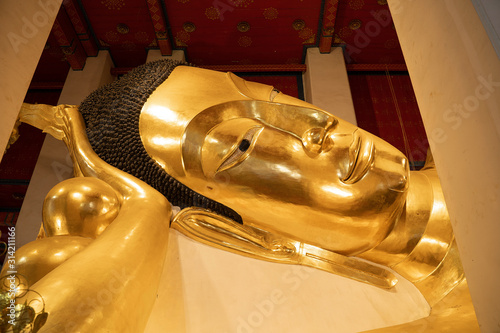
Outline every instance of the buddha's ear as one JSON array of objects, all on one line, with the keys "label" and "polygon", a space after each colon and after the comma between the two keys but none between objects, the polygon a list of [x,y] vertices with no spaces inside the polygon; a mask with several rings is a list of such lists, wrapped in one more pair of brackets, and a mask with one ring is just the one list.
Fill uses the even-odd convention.
[{"label": "buddha's ear", "polygon": [[331,273],[336,274],[379,287],[389,289],[395,286],[398,280],[395,275],[388,270],[364,260],[353,257],[349,257],[308,244],[243,224],[239,224],[226,217],[219,215],[208,210],[196,207],[183,209],[172,221],[171,227],[191,238],[214,247],[253,258],[267,261],[290,264],[298,264],[315,268]]},{"label": "buddha's ear", "polygon": [[273,234],[250,226],[238,223],[226,217],[213,212],[209,210],[197,207],[190,207],[182,210],[175,216],[171,224],[172,228],[191,238],[206,244],[220,249],[254,258],[275,262],[290,263],[296,263],[296,249],[294,245],[282,246],[280,251],[276,245],[275,238]]}]

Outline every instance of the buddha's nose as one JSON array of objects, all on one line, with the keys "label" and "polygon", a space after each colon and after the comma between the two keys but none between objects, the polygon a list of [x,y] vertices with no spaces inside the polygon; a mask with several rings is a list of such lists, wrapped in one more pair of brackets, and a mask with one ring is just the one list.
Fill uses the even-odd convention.
[{"label": "buddha's nose", "polygon": [[315,127],[308,130],[303,133],[302,137],[302,141],[304,149],[309,152],[314,154],[318,154],[330,150],[334,144],[329,132],[334,129],[338,122],[333,118],[326,127]]},{"label": "buddha's nose", "polygon": [[328,129],[320,127],[312,128],[306,131],[302,136],[302,142],[305,150],[311,153],[316,154],[327,151],[333,146],[333,142],[331,138],[327,135]]},{"label": "buddha's nose", "polygon": [[303,133],[302,140],[304,148],[310,152],[313,153],[317,154],[321,152],[322,148],[323,141],[325,136],[325,129],[323,128],[312,128]]}]

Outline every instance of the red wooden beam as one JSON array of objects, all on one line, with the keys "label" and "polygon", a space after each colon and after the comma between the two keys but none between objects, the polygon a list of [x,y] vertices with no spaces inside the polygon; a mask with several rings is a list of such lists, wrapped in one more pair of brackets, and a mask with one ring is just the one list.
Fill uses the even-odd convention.
[{"label": "red wooden beam", "polygon": [[337,13],[338,4],[339,0],[327,0],[324,6],[323,17],[319,47],[320,53],[331,53],[331,48],[332,42],[334,35],[334,30]]},{"label": "red wooden beam", "polygon": [[91,38],[89,32],[89,28],[86,22],[79,6],[75,2],[75,0],[64,0],[63,5],[73,26],[73,27],[77,34],[80,41],[83,46],[87,56],[97,56],[99,50],[93,38]]},{"label": "red wooden beam", "polygon": [[72,69],[79,70],[83,69],[87,56],[70,20],[63,7],[61,7],[56,18],[51,32],[53,33],[56,39]]},{"label": "red wooden beam", "polygon": [[305,64],[272,64],[270,65],[215,65],[199,66],[199,67],[218,71],[229,72],[305,72],[307,68]]},{"label": "red wooden beam", "polygon": [[362,71],[408,71],[406,64],[346,64],[346,69],[351,72]]},{"label": "red wooden beam", "polygon": [[155,31],[156,39],[162,55],[167,56],[172,55],[172,45],[168,39],[168,35],[167,30],[166,21],[163,15],[162,8],[159,0],[146,0],[149,9],[150,15]]},{"label": "red wooden beam", "polygon": [[[305,72],[307,68],[305,64],[273,64],[269,65],[218,65],[198,66],[201,68],[209,69],[218,71],[227,72]],[[128,73],[128,72],[134,68],[123,67],[111,68],[111,74],[116,76]]]}]

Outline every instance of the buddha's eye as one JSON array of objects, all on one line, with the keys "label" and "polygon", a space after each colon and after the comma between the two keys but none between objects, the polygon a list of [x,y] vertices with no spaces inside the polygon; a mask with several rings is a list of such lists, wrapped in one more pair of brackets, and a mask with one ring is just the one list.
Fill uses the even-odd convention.
[{"label": "buddha's eye", "polygon": [[241,139],[237,146],[226,156],[221,164],[218,168],[216,172],[219,172],[228,169],[237,165],[245,160],[249,155],[258,136],[263,128],[264,127],[259,126],[250,128]]},{"label": "buddha's eye", "polygon": [[238,148],[239,150],[243,152],[247,151],[250,146],[250,141],[247,139],[243,139],[240,144]]}]

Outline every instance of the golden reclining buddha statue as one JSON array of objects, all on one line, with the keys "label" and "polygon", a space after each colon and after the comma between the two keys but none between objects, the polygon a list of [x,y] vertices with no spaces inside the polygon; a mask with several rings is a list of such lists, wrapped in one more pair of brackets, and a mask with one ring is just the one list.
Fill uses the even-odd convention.
[{"label": "golden reclining buddha statue", "polygon": [[[433,308],[434,322],[475,328],[476,324],[461,263],[439,181],[431,157],[421,171],[410,171],[407,158],[387,142],[312,105],[284,94],[270,86],[246,81],[232,74],[206,70],[180,63],[162,60],[143,65],[116,81],[95,91],[79,106],[23,105],[19,119],[47,132],[66,143],[74,163],[75,178],[61,182],[49,192],[44,203],[42,236],[17,251],[18,290],[28,285],[37,295],[17,295],[33,308],[33,313],[44,312],[43,324],[37,323],[40,332],[140,332],[144,329],[156,295],[168,242],[169,226],[202,243],[250,257],[274,262],[309,266],[389,290],[398,282],[395,273],[413,283]],[[97,308],[81,309],[85,296],[96,294],[104,286],[114,290],[113,302]],[[8,276],[13,269],[6,264],[1,276]],[[446,303],[451,294],[460,305]]]}]

